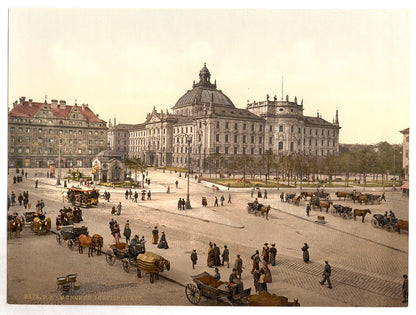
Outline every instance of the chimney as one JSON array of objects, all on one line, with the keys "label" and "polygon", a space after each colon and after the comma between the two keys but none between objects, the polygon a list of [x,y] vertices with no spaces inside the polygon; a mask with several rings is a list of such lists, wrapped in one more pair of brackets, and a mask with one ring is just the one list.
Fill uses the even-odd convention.
[{"label": "chimney", "polygon": [[97,118],[99,118],[99,114],[96,114]]},{"label": "chimney", "polygon": [[86,106],[84,102],[82,105],[82,108],[84,111]]},{"label": "chimney", "polygon": [[31,107],[32,105],[32,103],[33,99],[29,99],[28,102],[29,100],[28,106]]},{"label": "chimney", "polygon": [[24,105],[23,104],[25,101],[25,96],[22,96],[20,99],[20,105]]},{"label": "chimney", "polygon": [[59,103],[60,106],[58,106],[62,109],[65,109],[66,107],[66,101],[64,100],[60,100]]},{"label": "chimney", "polygon": [[51,108],[53,109],[57,109],[58,107],[58,100],[54,99],[52,99],[51,102]]}]

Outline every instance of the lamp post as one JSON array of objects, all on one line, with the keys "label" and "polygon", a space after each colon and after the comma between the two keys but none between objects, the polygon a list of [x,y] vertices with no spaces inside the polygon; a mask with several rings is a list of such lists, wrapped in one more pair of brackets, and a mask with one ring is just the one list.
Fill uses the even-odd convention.
[{"label": "lamp post", "polygon": [[187,150],[187,156],[188,172],[187,189],[187,195],[185,205],[185,209],[192,209],[190,202],[189,190],[190,174],[190,146],[192,137],[188,136],[187,136],[186,140],[188,145]]},{"label": "lamp post", "polygon": [[56,185],[61,185],[60,181],[61,173],[60,160],[61,162],[60,151],[60,146],[61,148],[59,141],[58,143],[58,173]]}]

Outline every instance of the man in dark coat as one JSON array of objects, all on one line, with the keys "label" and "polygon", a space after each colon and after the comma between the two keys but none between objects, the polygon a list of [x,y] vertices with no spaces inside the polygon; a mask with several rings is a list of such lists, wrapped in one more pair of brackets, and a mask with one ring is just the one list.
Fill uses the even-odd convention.
[{"label": "man in dark coat", "polygon": [[194,267],[198,259],[197,254],[195,248],[192,252],[190,257],[192,262],[192,267],[194,270]]},{"label": "man in dark coat", "polygon": [[308,215],[309,217],[310,210],[311,212],[311,207],[309,203],[306,208],[307,217]]},{"label": "man in dark coat", "polygon": [[224,267],[224,263],[227,262],[227,266],[229,269],[229,251],[226,244],[225,246],[224,244],[224,249],[222,255],[222,264]]},{"label": "man in dark coat", "polygon": [[130,241],[131,231],[129,224],[129,220],[128,219],[125,225],[124,230],[124,232],[123,233],[126,239],[126,244],[129,244]]},{"label": "man in dark coat", "polygon": [[408,277],[405,273],[405,275],[403,275],[404,280],[402,286],[403,301],[401,302],[406,303],[408,302]]},{"label": "man in dark coat", "polygon": [[216,195],[215,197],[214,206],[218,207],[218,199]]},{"label": "man in dark coat", "polygon": [[110,222],[109,221],[109,226],[111,234],[112,234],[114,227],[115,222],[113,218],[112,218]]},{"label": "man in dark coat", "polygon": [[221,264],[220,254],[220,250],[218,246],[214,243],[214,265],[216,266],[220,266]]},{"label": "man in dark coat", "polygon": [[235,269],[239,279],[241,279],[241,277],[243,266],[243,262],[240,256],[240,254],[237,254],[237,258],[235,262],[235,267],[233,270],[234,272],[234,269]]},{"label": "man in dark coat", "polygon": [[325,282],[326,280],[328,283],[328,288],[332,288],[331,282],[330,280],[331,272],[331,268],[327,260],[325,262],[325,266],[323,274],[324,277],[322,281],[320,281],[320,283],[322,286]]},{"label": "man in dark coat", "polygon": [[152,244],[158,244],[159,238],[157,226],[156,225],[152,231]]}]

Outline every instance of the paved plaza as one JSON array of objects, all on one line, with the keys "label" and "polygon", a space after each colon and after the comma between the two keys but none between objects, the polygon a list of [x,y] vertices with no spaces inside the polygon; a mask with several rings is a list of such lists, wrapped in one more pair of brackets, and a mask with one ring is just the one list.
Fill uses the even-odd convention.
[{"label": "paved plaza", "polygon": [[[220,191],[213,191],[211,183],[190,180],[191,204],[193,208],[189,210],[177,210],[177,198],[186,198],[187,179],[173,172],[149,169],[150,186],[144,186],[152,191],[152,200],[134,202],[125,198],[125,189],[99,187],[101,194],[105,189],[111,193],[110,203],[100,199],[99,205],[94,208],[83,209],[83,221],[78,226],[86,225],[90,234],[101,234],[104,238],[104,251],[113,242],[108,223],[113,218],[119,222],[122,231],[127,219],[134,235],[145,236],[147,250],[161,255],[171,261],[171,269],[163,272],[160,280],[150,285],[148,274],[139,280],[134,271],[125,273],[119,260],[112,266],[107,264],[104,255],[89,258],[85,252],[82,256],[76,251],[70,251],[65,244],[57,245],[54,233],[44,236],[37,236],[26,226],[21,238],[8,240],[8,287],[7,298],[9,303],[26,304],[115,304],[138,305],[192,305],[187,301],[183,287],[192,281],[191,276],[205,271],[214,274],[213,268],[207,267],[207,254],[210,240],[222,249],[226,243],[230,251],[230,263],[234,263],[237,254],[241,254],[244,268],[242,278],[245,288],[251,287],[255,293],[251,272],[251,256],[257,250],[261,251],[264,242],[277,244],[277,265],[269,267],[274,281],[268,284],[268,292],[286,296],[291,300],[297,298],[302,306],[357,306],[366,307],[403,306],[401,288],[403,274],[408,274],[408,234],[406,230],[400,234],[371,227],[372,214],[393,210],[399,219],[408,220],[409,200],[398,191],[386,190],[387,202],[371,205],[354,204],[351,200],[337,200],[334,193],[344,188],[326,189],[334,203],[350,206],[354,209],[370,209],[372,213],[365,218],[365,222],[344,219],[318,210],[312,210],[309,217],[305,214],[306,200],[298,206],[281,202],[279,196],[281,192],[299,193],[299,189],[268,189],[268,199],[259,202],[272,207],[268,219],[247,212],[247,203],[252,201],[249,188],[236,189],[219,186]],[[14,185],[12,179],[14,171],[10,170],[8,185],[9,195],[13,190],[17,195],[27,189],[33,206],[37,200],[44,199],[47,214],[52,220],[52,230],[56,232],[55,219],[61,207],[70,205],[62,198],[63,186],[56,187],[56,179],[47,178],[39,171],[28,169],[28,179]],[[56,277],[77,272],[80,289],[71,296],[63,298],[56,290]],[[151,232],[154,226],[165,232],[169,248],[165,250],[151,244]],[[325,260],[329,261],[332,268],[332,290],[320,285]],[[309,245],[311,262],[303,263],[301,248],[306,241]],[[222,280],[227,280],[232,269],[221,265],[220,272]],[[190,259],[192,249],[197,249],[198,261],[193,271]],[[111,215],[111,208],[122,202],[121,216]],[[224,206],[213,207],[215,195],[219,199],[223,194],[225,198]],[[22,213],[28,211],[17,205],[10,208],[10,212]],[[203,298],[200,305],[221,305]],[[203,196],[208,198],[208,207],[202,207],[201,200]],[[325,217],[326,224],[317,223],[317,215]],[[367,189],[366,192],[381,193],[381,188]],[[154,293],[163,297],[155,304]],[[35,189],[35,179],[39,179],[39,188]],[[233,203],[227,203],[229,193]],[[71,180],[69,186],[79,184]],[[180,184],[175,187],[176,179]]]}]

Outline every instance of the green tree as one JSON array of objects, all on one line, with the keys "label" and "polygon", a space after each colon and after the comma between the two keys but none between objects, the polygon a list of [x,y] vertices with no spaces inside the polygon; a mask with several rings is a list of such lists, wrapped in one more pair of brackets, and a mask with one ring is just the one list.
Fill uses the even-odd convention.
[{"label": "green tree", "polygon": [[[135,180],[137,183],[137,172],[139,172],[143,175],[147,168],[146,164],[138,157],[135,157],[131,159],[128,158],[125,160],[125,164],[129,169],[134,170],[135,174]],[[142,176],[142,188],[144,185],[144,176]]]}]

